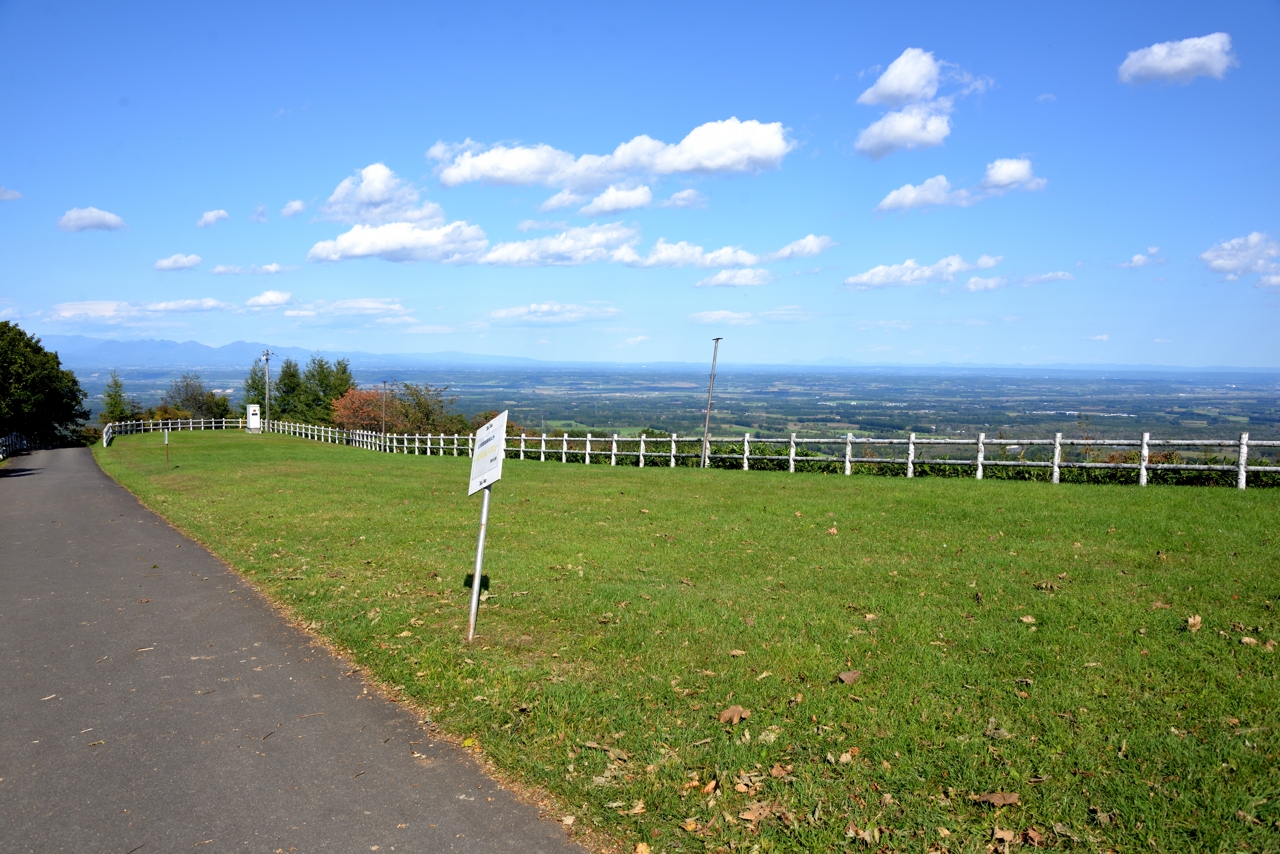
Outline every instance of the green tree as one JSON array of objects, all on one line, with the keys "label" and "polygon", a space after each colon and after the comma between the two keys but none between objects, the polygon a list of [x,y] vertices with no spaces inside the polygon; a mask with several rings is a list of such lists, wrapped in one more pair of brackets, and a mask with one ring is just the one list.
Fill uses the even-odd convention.
[{"label": "green tree", "polygon": [[243,382],[244,396],[242,415],[247,411],[247,405],[257,404],[261,408],[265,401],[266,381],[265,368],[261,359],[255,359],[248,376]]},{"label": "green tree", "polygon": [[348,359],[339,359],[331,364],[318,354],[311,357],[303,374],[299,396],[298,419],[309,423],[332,424],[332,403],[343,396],[354,385]]},{"label": "green tree", "polygon": [[287,357],[282,363],[278,377],[272,382],[271,393],[271,420],[295,420],[305,413],[306,402],[302,393],[303,385],[302,376],[298,363]]},{"label": "green tree", "polygon": [[39,339],[27,334],[11,321],[0,321],[0,435],[21,434],[30,439],[43,442],[57,442],[69,440],[77,433],[80,423],[88,418],[89,412],[83,405],[86,395],[72,371],[62,369],[58,355],[44,349]]},{"label": "green tree", "polygon": [[185,373],[178,379],[173,381],[162,397],[162,404],[174,411],[182,411],[192,413],[187,417],[200,418],[226,418],[230,413],[230,401],[224,396],[219,396],[205,387],[203,380],[197,373]]},{"label": "green tree", "polygon": [[117,371],[113,370],[103,396],[104,404],[104,409],[97,414],[98,421],[103,425],[115,422],[123,422],[138,418],[141,413],[141,409],[135,400],[126,394],[123,383]]},{"label": "green tree", "polygon": [[392,420],[392,408],[395,413],[395,423],[404,425],[405,432],[418,433],[443,433],[466,432],[469,426],[465,417],[452,409],[457,397],[446,397],[448,386],[434,388],[425,383],[419,386],[412,383],[398,382],[389,389],[388,412],[388,423]]}]

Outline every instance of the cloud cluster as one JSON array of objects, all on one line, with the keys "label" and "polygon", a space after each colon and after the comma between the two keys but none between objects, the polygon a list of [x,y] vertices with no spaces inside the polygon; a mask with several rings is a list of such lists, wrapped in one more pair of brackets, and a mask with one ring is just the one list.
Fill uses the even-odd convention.
[{"label": "cloud cluster", "polygon": [[858,99],[859,104],[893,108],[861,132],[855,142],[855,150],[876,160],[896,151],[934,147],[942,144],[951,131],[950,114],[953,110],[955,95],[937,97],[939,86],[944,79],[952,79],[962,84],[961,95],[985,90],[991,83],[987,78],[976,78],[936,59],[932,53],[918,48],[907,48]]},{"label": "cloud cluster", "polygon": [[1231,52],[1231,39],[1228,33],[1219,32],[1205,36],[1160,43],[1130,52],[1118,70],[1119,81],[1133,85],[1158,80],[1187,83],[1199,75],[1221,80],[1229,68],[1239,63]]},{"label": "cloud cluster", "polygon": [[889,193],[874,210],[880,212],[943,205],[966,207],[993,196],[1001,196],[1014,190],[1033,191],[1044,189],[1048,181],[1035,175],[1031,160],[1023,158],[1000,158],[988,164],[982,181],[974,188],[953,190],[945,175],[938,175],[917,185],[907,184]]},{"label": "cloud cluster", "polygon": [[523,325],[532,324],[539,325],[571,323],[606,318],[621,314],[620,310],[612,307],[590,306],[552,302],[544,302],[505,308],[491,312],[488,316],[492,321],[515,325]]},{"label": "cloud cluster", "polygon": [[647,207],[652,203],[653,195],[649,187],[644,185],[629,188],[617,185],[610,185],[606,190],[597,196],[587,205],[580,209],[580,213],[587,216],[594,216],[602,214],[611,214],[623,211]]},{"label": "cloud cluster", "polygon": [[1160,250],[1159,246],[1149,246],[1145,254],[1141,253],[1136,254],[1128,261],[1119,263],[1117,266],[1124,268],[1138,268],[1165,263],[1165,259],[1156,257]]},{"label": "cloud cluster", "polygon": [[730,174],[776,169],[795,145],[780,123],[762,123],[755,120],[741,121],[734,117],[721,121],[711,121],[695,128],[677,144],[668,144],[643,134],[621,144],[610,154],[577,156],[545,144],[484,147],[469,139],[460,144],[436,143],[426,154],[437,163],[440,182],[449,187],[480,181],[497,184],[529,186],[538,185],[583,193],[593,191],[627,179],[688,174]]},{"label": "cloud cluster", "polygon": [[481,263],[502,266],[569,266],[601,261],[615,260],[619,252],[630,247],[639,237],[637,230],[619,223],[568,228],[554,235],[526,240],[499,243],[477,260]]},{"label": "cloud cluster", "polygon": [[306,210],[306,204],[301,200],[291,200],[281,209],[281,216],[288,218],[300,213]]},{"label": "cloud cluster", "polygon": [[54,305],[50,311],[43,313],[46,319],[53,322],[124,324],[143,322],[167,315],[216,311],[236,311],[238,306],[211,298],[203,298],[143,303],[108,300],[92,300],[61,303]]},{"label": "cloud cluster", "polygon": [[729,310],[714,310],[692,313],[688,318],[695,323],[716,326],[735,326],[756,325],[762,322],[802,322],[814,319],[816,314],[793,304],[757,313],[749,312],[737,312]]},{"label": "cloud cluster", "polygon": [[221,220],[229,219],[228,211],[221,209],[204,212],[197,222],[197,227],[204,228],[212,226]]},{"label": "cloud cluster", "polygon": [[973,263],[966,262],[960,255],[950,255],[930,265],[920,265],[913,259],[909,259],[901,264],[879,265],[864,273],[849,277],[844,283],[850,290],[859,291],[887,287],[901,287],[953,281],[956,275],[976,269],[988,269],[997,265],[1003,260],[1003,256],[982,255]]},{"label": "cloud cluster", "polygon": [[200,256],[195,254],[187,255],[178,253],[166,258],[157,260],[153,266],[154,269],[160,271],[182,271],[191,269],[199,265],[202,260]]},{"label": "cloud cluster", "polygon": [[1227,280],[1234,281],[1245,275],[1260,274],[1259,287],[1280,287],[1280,264],[1275,259],[1280,258],[1280,242],[1270,239],[1266,233],[1254,232],[1246,236],[1224,241],[1201,253],[1199,257],[1213,271],[1223,274]]},{"label": "cloud cluster", "polygon": [[17,200],[22,198],[22,194],[15,190],[0,185],[0,201],[10,201]]},{"label": "cloud cluster", "polygon": [[269,263],[264,265],[250,265],[246,266],[234,265],[216,265],[211,272],[215,275],[270,275],[286,272],[293,268],[276,263]]},{"label": "cloud cluster", "polygon": [[74,208],[66,212],[59,220],[58,225],[61,230],[73,232],[81,232],[91,230],[105,230],[109,231],[124,229],[126,225],[122,218],[115,214],[92,207]]},{"label": "cloud cluster", "polygon": [[292,293],[286,291],[272,290],[268,290],[255,296],[246,301],[246,305],[252,308],[270,308],[282,306],[291,302]]},{"label": "cloud cluster", "polygon": [[427,202],[419,205],[420,193],[416,187],[402,180],[384,164],[379,162],[361,169],[357,176],[349,176],[340,182],[321,209],[324,218],[336,222],[373,226],[391,223],[409,223],[429,227],[441,225],[445,220],[443,210],[435,203]]},{"label": "cloud cluster", "polygon": [[772,271],[756,268],[742,268],[744,269],[723,270],[696,283],[695,287],[729,287],[760,286],[769,284],[775,280],[776,276]]}]

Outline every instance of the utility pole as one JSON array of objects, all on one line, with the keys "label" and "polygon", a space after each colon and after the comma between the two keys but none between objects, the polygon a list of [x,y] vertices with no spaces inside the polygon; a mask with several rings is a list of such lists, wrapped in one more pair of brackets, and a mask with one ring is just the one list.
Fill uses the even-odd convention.
[{"label": "utility pole", "polygon": [[265,365],[265,385],[264,406],[263,433],[270,433],[270,356],[275,355],[267,348],[263,353],[263,358]]},{"label": "utility pole", "polygon": [[718,347],[722,338],[717,336],[714,340],[713,358],[710,377],[704,434],[702,458],[702,468],[709,467],[710,448],[709,443],[709,428],[715,378],[716,365],[718,354]]}]

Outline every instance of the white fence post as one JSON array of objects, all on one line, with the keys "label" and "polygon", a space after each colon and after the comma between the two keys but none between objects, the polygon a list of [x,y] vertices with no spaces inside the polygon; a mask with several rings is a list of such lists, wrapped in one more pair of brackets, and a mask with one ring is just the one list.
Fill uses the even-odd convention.
[{"label": "white fence post", "polygon": [[1148,472],[1147,468],[1149,460],[1149,444],[1150,434],[1145,431],[1142,436],[1140,455],[1139,482],[1139,486],[1145,487],[1148,482]]},{"label": "white fence post", "polygon": [[591,442],[592,436],[590,432],[586,433],[585,452],[584,458],[586,466],[590,464]]},{"label": "white fence post", "polygon": [[1062,444],[1062,433],[1059,432],[1055,434],[1053,454],[1051,482],[1057,485],[1060,481],[1060,471]]},{"label": "white fence post", "polygon": [[914,478],[915,456],[915,443],[916,433],[909,433],[907,461],[907,471],[906,476],[909,478]]},{"label": "white fence post", "polygon": [[541,436],[540,449],[540,462],[545,462],[546,446],[546,434],[542,432]]},{"label": "white fence post", "polygon": [[519,453],[519,459],[524,461],[525,455],[525,447],[526,441],[524,432],[522,432],[520,436]]},{"label": "white fence post", "polygon": [[743,454],[743,471],[748,471],[749,469],[750,433],[744,433]]},{"label": "white fence post", "polygon": [[1238,463],[1237,464],[1237,488],[1241,490],[1246,489],[1247,481],[1247,460],[1249,437],[1249,433],[1245,432],[1240,434]]},{"label": "white fence post", "polygon": [[850,477],[852,468],[852,432],[846,434],[845,457],[844,474]]},{"label": "white fence post", "polygon": [[983,479],[984,470],[985,444],[985,433],[979,433],[977,443],[976,479],[979,480]]},{"label": "white fence post", "polygon": [[474,451],[475,437],[473,433],[467,437],[467,456],[470,457],[474,456]]},{"label": "white fence post", "polygon": [[561,454],[562,458],[562,464],[567,464],[568,438],[567,433],[562,436],[562,450]]},{"label": "white fence post", "polygon": [[673,432],[670,438],[671,442],[670,447],[670,467],[672,468],[676,467],[677,439],[677,434]]},{"label": "white fence post", "polygon": [[616,466],[617,445],[618,435],[619,434],[615,433],[612,436],[611,446],[610,461],[610,466]]},{"label": "white fence post", "polygon": [[795,471],[796,433],[790,433],[789,458],[789,472],[794,473]]},{"label": "white fence post", "polygon": [[642,431],[639,438],[639,451],[638,455],[639,467],[644,468],[645,448],[645,435]]}]

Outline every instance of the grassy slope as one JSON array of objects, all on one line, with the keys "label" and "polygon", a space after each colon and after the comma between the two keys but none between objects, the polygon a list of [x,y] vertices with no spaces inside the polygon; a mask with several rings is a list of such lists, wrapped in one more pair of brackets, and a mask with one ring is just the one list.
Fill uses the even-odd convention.
[{"label": "grassy slope", "polygon": [[[510,461],[494,496],[486,566],[493,592],[480,614],[480,643],[465,647],[466,590],[480,503],[464,495],[469,460],[388,456],[274,436],[177,432],[168,473],[157,436],[125,436],[95,453],[106,471],[391,683],[400,685],[448,731],[476,738],[493,762],[575,805],[576,816],[623,840],[646,840],[659,852],[747,843],[775,850],[843,850],[847,825],[887,827],[890,850],[983,851],[994,827],[1037,830],[1060,846],[1144,851],[1275,850],[1279,815],[1277,652],[1241,645],[1240,636],[1280,639],[1272,606],[1280,591],[1276,537],[1280,492],[874,478],[570,466]],[[994,791],[1019,792],[1021,805],[994,810],[968,797]],[[754,802],[778,805],[777,814],[755,826],[736,817]],[[738,703],[752,715],[736,727],[717,723],[716,713]],[[687,785],[694,775],[725,784],[713,798]],[[733,789],[743,771],[766,774],[744,794]],[[847,668],[864,673],[852,687],[832,683]],[[625,751],[628,762],[582,744],[587,741]],[[1202,631],[1185,631],[1188,614],[1203,615]],[[992,717],[1010,738],[984,736]],[[767,775],[774,765],[792,766],[787,780]],[[1049,831],[1059,821],[1082,842]],[[696,818],[695,834],[677,825]]]}]

